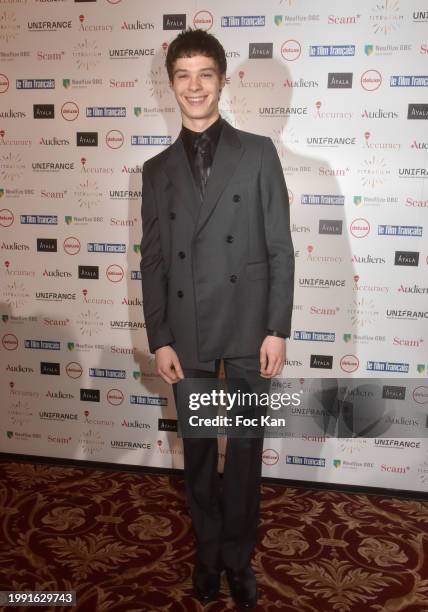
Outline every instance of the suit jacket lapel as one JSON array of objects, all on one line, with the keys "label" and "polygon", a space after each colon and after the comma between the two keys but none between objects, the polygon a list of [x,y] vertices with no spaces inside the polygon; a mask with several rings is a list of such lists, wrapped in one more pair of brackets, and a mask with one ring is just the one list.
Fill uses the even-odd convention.
[{"label": "suit jacket lapel", "polygon": [[[224,124],[220,137],[207,185],[204,201],[199,206],[199,213],[196,231],[197,233],[203,227],[211,215],[221,195],[234,173],[243,153],[243,147],[236,131],[226,120]],[[192,179],[191,171],[189,167],[189,172]]]}]

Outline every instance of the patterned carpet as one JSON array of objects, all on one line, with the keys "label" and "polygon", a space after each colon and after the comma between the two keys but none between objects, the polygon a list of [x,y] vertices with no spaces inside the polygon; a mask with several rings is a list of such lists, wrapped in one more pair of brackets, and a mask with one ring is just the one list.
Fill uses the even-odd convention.
[{"label": "patterned carpet", "polygon": [[[63,466],[2,461],[0,465],[0,507],[2,538],[0,553],[0,590],[77,590],[77,607],[36,608],[40,610],[92,612],[150,612],[157,611],[186,612],[235,610],[223,575],[221,600],[202,607],[191,595],[191,580],[194,558],[194,543],[184,497],[183,481],[181,477]],[[428,612],[428,502],[397,498],[263,485],[259,544],[253,563],[260,588],[259,611],[304,612]]]}]

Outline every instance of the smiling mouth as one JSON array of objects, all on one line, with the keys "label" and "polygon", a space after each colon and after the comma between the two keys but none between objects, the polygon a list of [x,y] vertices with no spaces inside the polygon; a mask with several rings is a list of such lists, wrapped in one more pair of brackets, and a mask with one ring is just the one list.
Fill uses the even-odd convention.
[{"label": "smiling mouth", "polygon": [[198,96],[200,97],[195,97],[189,98],[191,97],[186,97],[186,100],[189,104],[194,105],[199,105],[206,101],[206,96]]}]

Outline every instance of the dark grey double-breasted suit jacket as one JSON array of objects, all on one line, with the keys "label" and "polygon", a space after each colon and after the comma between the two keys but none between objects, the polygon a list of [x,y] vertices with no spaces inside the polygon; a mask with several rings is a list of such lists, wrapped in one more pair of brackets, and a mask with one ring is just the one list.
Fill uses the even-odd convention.
[{"label": "dark grey double-breasted suit jacket", "polygon": [[183,367],[213,369],[214,360],[219,358],[257,355],[268,329],[290,335],[294,277],[294,252],[291,238],[288,195],[279,158],[271,139],[235,129],[224,120],[204,199],[201,203],[182,141],[179,137],[169,148],[144,163],[143,172],[141,265],[144,315],[150,351],[170,343],[175,349]]}]

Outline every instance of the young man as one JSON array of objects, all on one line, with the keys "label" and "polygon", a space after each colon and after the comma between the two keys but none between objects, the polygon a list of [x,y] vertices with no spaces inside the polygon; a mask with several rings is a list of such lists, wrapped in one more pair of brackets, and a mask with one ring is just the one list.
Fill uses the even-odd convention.
[{"label": "young man", "polygon": [[[246,389],[257,393],[268,392],[271,378],[282,371],[285,358],[285,339],[290,333],[294,272],[294,254],[290,231],[288,195],[279,159],[271,139],[235,129],[219,115],[218,105],[226,74],[225,50],[215,37],[202,30],[186,30],[169,45],[166,62],[170,83],[181,111],[183,129],[174,144],[143,164],[143,176],[141,266],[145,320],[150,350],[155,354],[157,371],[164,381],[173,385],[178,416],[188,410],[179,391],[185,379],[216,378],[222,358],[227,380],[242,380]],[[187,498],[197,542],[197,560],[193,575],[193,583],[197,597],[204,603],[218,596],[221,570],[225,568],[232,596],[239,608],[253,608],[257,600],[256,580],[250,562],[255,546],[259,505],[263,438],[228,438],[222,484],[217,471],[217,438],[184,438],[184,470]]]}]

